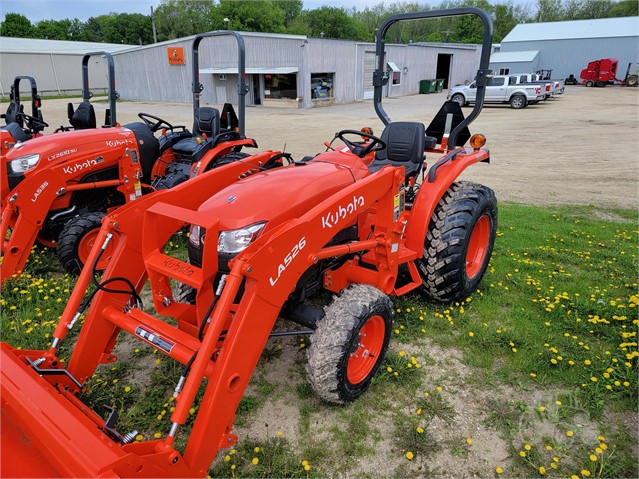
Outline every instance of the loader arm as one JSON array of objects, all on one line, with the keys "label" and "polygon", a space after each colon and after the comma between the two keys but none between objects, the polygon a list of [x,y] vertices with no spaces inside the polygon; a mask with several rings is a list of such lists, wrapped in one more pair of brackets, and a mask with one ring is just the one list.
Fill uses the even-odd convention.
[{"label": "loader arm", "polygon": [[[122,444],[107,438],[98,428],[99,418],[71,394],[75,390],[72,379],[65,382],[69,393],[60,393],[52,384],[63,379],[37,375],[28,362],[43,358],[38,369],[61,368],[55,357],[56,349],[64,339],[89,282],[91,262],[99,253],[93,252],[81,275],[54,335],[54,342],[50,350],[20,352],[4,345],[2,352],[15,366],[2,379],[2,393],[16,383],[39,383],[39,405],[34,414],[22,411],[18,423],[24,436],[41,434],[38,446],[56,440],[54,425],[38,429],[49,404],[62,409],[77,441],[56,450],[58,457],[52,464],[58,464],[61,455],[68,475],[79,475],[104,476],[204,477],[219,448],[232,445],[236,438],[231,433],[236,410],[284,302],[303,273],[320,258],[373,249],[388,263],[381,270],[379,286],[390,289],[397,274],[397,245],[400,240],[404,216],[396,214],[395,198],[404,180],[403,170],[389,167],[356,183],[323,201],[307,213],[280,226],[257,240],[233,261],[231,270],[212,310],[201,341],[197,337],[197,330],[207,318],[201,315],[202,306],[175,302],[166,288],[169,279],[186,281],[198,290],[198,302],[211,298],[211,279],[217,271],[217,260],[206,256],[201,269],[163,254],[163,246],[173,233],[189,221],[208,228],[204,246],[216,254],[217,220],[196,209],[208,196],[255,168],[247,160],[227,165],[197,177],[170,191],[150,195],[123,207],[105,218],[98,243],[115,233],[120,236],[112,261],[102,277],[102,282],[118,277],[126,278],[140,291],[148,275],[157,312],[160,317],[171,316],[177,318],[177,328],[129,303],[129,296],[100,291],[95,295],[69,362],[68,375],[83,384],[100,363],[115,361],[112,351],[118,332],[124,330],[188,367],[188,374],[175,386],[176,399],[171,431],[164,439]],[[338,226],[352,224],[360,213],[374,205],[381,220],[373,238],[350,243],[338,251],[324,245],[338,232],[325,224],[327,215],[339,215]],[[179,428],[185,423],[204,376],[209,379],[187,444],[182,454],[173,447]],[[74,461],[86,454],[82,428],[86,434],[102,439],[94,460],[74,468]],[[9,400],[8,414],[14,418],[18,397],[15,393]],[[242,285],[245,290],[238,304],[233,304]],[[289,262],[284,260],[293,251],[297,252]]]},{"label": "loader arm", "polygon": [[[139,181],[141,174],[138,149],[116,148],[103,154],[102,159],[105,165],[118,165],[118,179],[86,182],[69,181],[69,165],[61,160],[32,173],[15,187],[3,208],[0,224],[2,263],[0,267],[0,286],[10,277],[21,274],[33,246],[51,210],[69,208],[72,194],[78,191],[111,188],[117,189],[124,197],[126,201],[132,201],[139,197],[141,193]],[[10,228],[12,232],[7,239]]]}]

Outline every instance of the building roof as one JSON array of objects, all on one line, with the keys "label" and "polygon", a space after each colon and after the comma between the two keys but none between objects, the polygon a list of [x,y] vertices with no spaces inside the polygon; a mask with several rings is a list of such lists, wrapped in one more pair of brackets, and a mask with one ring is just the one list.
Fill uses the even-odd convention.
[{"label": "building roof", "polygon": [[639,17],[634,17],[624,17],[555,22],[519,24],[503,39],[501,43],[528,41],[564,39],[627,37],[639,37]]},{"label": "building roof", "polygon": [[97,51],[105,51],[111,53],[132,48],[134,45],[122,44],[115,44],[92,42],[84,42],[60,40],[54,40],[6,37],[0,37],[0,52],[7,53],[42,53],[65,54],[84,54]]},{"label": "building roof", "polygon": [[496,52],[491,55],[490,59],[490,63],[504,63],[527,62],[531,62],[538,56],[539,52],[537,49],[533,51],[527,51],[505,52]]}]

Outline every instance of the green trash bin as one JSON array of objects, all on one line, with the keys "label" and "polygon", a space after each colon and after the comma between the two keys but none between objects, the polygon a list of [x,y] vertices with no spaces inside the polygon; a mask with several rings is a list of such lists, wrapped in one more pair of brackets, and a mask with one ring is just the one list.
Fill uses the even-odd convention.
[{"label": "green trash bin", "polygon": [[425,94],[432,93],[434,90],[434,85],[435,87],[433,80],[426,79],[420,81],[419,93],[421,94]]},{"label": "green trash bin", "polygon": [[436,92],[442,92],[443,90],[444,79],[438,79],[434,81],[436,82],[436,87],[436,89],[435,87]]}]

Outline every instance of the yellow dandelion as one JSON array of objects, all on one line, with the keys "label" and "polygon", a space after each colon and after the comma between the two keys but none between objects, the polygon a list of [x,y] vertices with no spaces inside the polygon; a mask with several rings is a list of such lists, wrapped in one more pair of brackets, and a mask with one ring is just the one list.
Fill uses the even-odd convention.
[{"label": "yellow dandelion", "polygon": [[229,462],[231,460],[231,456],[227,454],[224,458],[225,463],[226,462]]},{"label": "yellow dandelion", "polygon": [[416,430],[416,432],[420,434],[424,433],[424,429],[421,427],[417,427]]},{"label": "yellow dandelion", "polygon": [[524,451],[520,451],[519,454],[520,457],[526,457],[526,452]]},{"label": "yellow dandelion", "polygon": [[305,466],[304,464],[304,469],[305,471],[309,471],[311,468],[312,467],[308,464],[306,464]]},{"label": "yellow dandelion", "polygon": [[571,431],[567,431],[566,434],[567,437],[571,437],[575,434]]},{"label": "yellow dandelion", "polygon": [[259,447],[255,447],[254,450],[255,453],[259,453],[260,452],[260,448]]},{"label": "yellow dandelion", "polygon": [[132,388],[130,386],[126,386],[124,389],[125,394],[126,393],[130,392]]},{"label": "yellow dandelion", "polygon": [[414,458],[414,454],[410,451],[406,452],[405,456],[408,460],[412,460]]},{"label": "yellow dandelion", "polygon": [[251,462],[252,462],[253,465],[257,465],[259,463],[259,459],[256,457],[254,457]]},{"label": "yellow dandelion", "polygon": [[603,443],[601,443],[600,442],[599,447],[602,451],[606,451],[608,447],[607,444]]},{"label": "yellow dandelion", "polygon": [[497,474],[501,474],[503,473],[503,469],[500,467],[496,467],[495,471]]},{"label": "yellow dandelion", "polygon": [[472,445],[473,443],[473,442],[472,438],[467,438],[466,441],[468,445]]},{"label": "yellow dandelion", "polygon": [[540,406],[538,409],[538,411],[543,413],[545,411],[545,407],[544,406]]},{"label": "yellow dandelion", "polygon": [[155,434],[154,432],[154,438],[158,439],[162,437],[160,436],[162,436],[160,432],[156,432]]},{"label": "yellow dandelion", "polygon": [[592,453],[589,457],[589,459],[593,462],[597,461],[597,456],[593,454]]},{"label": "yellow dandelion", "polygon": [[531,450],[531,446],[529,444],[525,444],[524,447],[524,448],[526,451],[530,451]]},{"label": "yellow dandelion", "polygon": [[469,338],[470,337],[474,337],[474,331],[473,333],[472,331],[468,333]]},{"label": "yellow dandelion", "polygon": [[544,475],[546,473],[546,469],[542,466],[540,466],[539,469],[539,473],[540,475]]},{"label": "yellow dandelion", "polygon": [[404,357],[406,354],[406,352],[402,350],[402,351],[399,352],[399,356],[402,357]]}]

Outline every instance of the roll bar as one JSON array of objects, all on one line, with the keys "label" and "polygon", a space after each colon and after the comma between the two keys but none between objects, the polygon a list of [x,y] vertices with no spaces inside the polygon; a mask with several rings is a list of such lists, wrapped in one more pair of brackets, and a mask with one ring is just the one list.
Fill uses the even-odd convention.
[{"label": "roll bar", "polygon": [[197,35],[193,41],[192,49],[193,59],[193,80],[192,84],[193,100],[193,113],[195,122],[195,111],[200,107],[200,95],[203,90],[203,86],[200,82],[199,65],[199,45],[203,38],[209,37],[230,35],[235,37],[238,45],[238,84],[237,88],[238,94],[238,106],[239,134],[241,138],[244,138],[245,130],[245,96],[248,91],[248,86],[246,82],[245,65],[245,46],[243,37],[235,31],[223,30],[208,32]]},{"label": "roll bar", "polygon": [[89,59],[93,56],[98,56],[106,58],[107,62],[108,95],[109,103],[109,112],[108,122],[109,126],[113,126],[117,123],[116,118],[116,101],[119,96],[115,88],[115,70],[113,57],[110,53],[103,51],[98,51],[96,52],[91,52],[84,55],[82,61],[82,86],[83,84],[82,95],[83,101],[89,101],[93,95],[89,88],[89,78],[88,67]]},{"label": "roll bar", "polygon": [[418,12],[412,13],[397,14],[387,18],[382,24],[376,33],[376,69],[373,76],[374,94],[374,105],[376,113],[385,126],[392,122],[382,106],[382,89],[388,82],[389,76],[385,69],[385,37],[388,30],[393,24],[402,21],[466,15],[476,15],[483,21],[484,31],[479,67],[476,77],[476,84],[477,88],[475,104],[473,109],[469,116],[453,129],[448,140],[448,145],[456,145],[457,135],[478,116],[483,106],[487,76],[490,74],[489,63],[492,45],[493,31],[492,20],[485,11],[475,7],[463,7],[451,9]]},{"label": "roll bar", "polygon": [[31,102],[32,112],[31,117],[38,118],[39,105],[39,101],[37,90],[36,82],[34,78],[30,76],[16,76],[14,80],[12,91],[14,96],[13,101],[19,105],[21,104],[20,97],[20,92],[19,85],[21,80],[25,80],[29,81],[31,89]]}]

